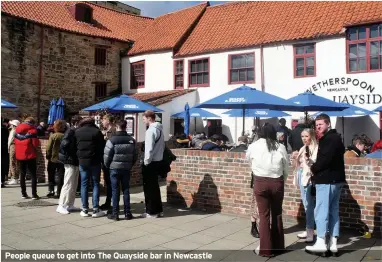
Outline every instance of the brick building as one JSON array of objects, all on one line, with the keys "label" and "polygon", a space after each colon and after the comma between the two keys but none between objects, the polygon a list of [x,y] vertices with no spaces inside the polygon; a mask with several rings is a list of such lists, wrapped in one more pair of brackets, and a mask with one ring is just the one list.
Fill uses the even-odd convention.
[{"label": "brick building", "polygon": [[[152,19],[114,10],[88,2],[52,2],[45,1],[41,2],[1,2],[2,14],[1,21],[2,41],[1,45],[2,65],[1,93],[2,97],[18,105],[21,113],[28,113],[46,122],[48,113],[50,101],[54,98],[62,97],[66,104],[67,115],[76,113],[81,109],[94,103],[100,99],[112,94],[121,92],[121,54],[127,51],[145,28],[151,23]],[[3,116],[15,117],[13,111],[7,110]]]}]

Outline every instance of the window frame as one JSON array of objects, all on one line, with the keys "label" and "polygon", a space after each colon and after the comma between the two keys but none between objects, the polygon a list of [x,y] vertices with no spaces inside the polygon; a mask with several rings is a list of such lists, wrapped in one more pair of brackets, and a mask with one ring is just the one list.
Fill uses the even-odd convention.
[{"label": "window frame", "polygon": [[[175,90],[184,89],[185,79],[184,75],[185,71],[185,66],[184,59],[179,59],[181,60],[174,60],[173,66],[175,67],[173,68],[174,74],[173,79],[174,83],[174,88]],[[176,67],[177,62],[182,62],[183,64],[183,69],[181,74],[177,74]],[[181,86],[177,86],[176,79],[177,75],[178,76],[181,75],[182,75],[183,81],[183,85]]]},{"label": "window frame", "polygon": [[[107,64],[107,49],[109,48],[105,47],[97,46],[95,47],[94,64],[96,66],[106,66]],[[103,57],[99,55],[99,51],[97,55],[97,50],[103,50],[104,52],[104,56],[103,61],[104,62],[100,63],[100,56],[101,58]]]},{"label": "window frame", "polygon": [[[134,90],[138,89],[145,88],[145,81],[146,83],[145,76],[145,60],[141,60],[136,62],[130,63],[130,90]],[[137,86],[133,85],[133,76],[134,72],[133,69],[134,65],[138,65],[139,64],[143,64],[143,80],[143,85],[139,85]],[[138,75],[141,76],[142,76],[142,75]],[[135,75],[134,76],[135,78]]]},{"label": "window frame", "polygon": [[[94,100],[97,101],[100,99],[107,97],[107,88],[108,82],[94,82]],[[101,87],[104,87],[105,89],[104,91],[105,95],[103,96],[97,96],[97,88],[98,88],[101,86],[98,85],[102,85]]]},{"label": "window frame", "polygon": [[[210,58],[208,57],[201,57],[203,58],[192,59],[188,60],[188,87],[209,87],[210,85],[211,74],[210,73]],[[191,62],[198,61],[200,60],[207,60],[208,62],[208,71],[203,71],[197,72],[199,73],[203,73],[207,72],[208,74],[208,83],[206,84],[191,84]],[[198,74],[197,73],[193,73],[196,74]]]},{"label": "window frame", "polygon": [[[299,44],[293,45],[293,67],[294,73],[293,71],[294,78],[301,78],[316,77],[317,68],[316,64],[316,43],[302,43],[304,44]],[[313,55],[314,61],[314,74],[312,75],[307,75],[306,72],[307,68],[306,63],[306,58],[308,57],[312,57]],[[300,76],[298,76],[296,71],[297,67],[296,62],[297,58],[304,58],[304,75]],[[296,54],[296,48],[301,47],[310,46],[308,45],[313,45],[314,47],[314,52],[312,53]]]},{"label": "window frame", "polygon": [[[243,84],[255,84],[256,82],[256,72],[255,68],[256,64],[255,57],[256,59],[255,52],[249,52],[247,53],[241,53],[229,54],[228,57],[228,85]],[[232,56],[245,55],[250,55],[248,54],[253,54],[254,66],[253,64],[254,76],[254,80],[252,81],[242,81],[232,82],[231,77],[231,70],[245,69],[249,69],[253,67],[246,67],[235,69],[237,68],[233,69],[231,67]]]},{"label": "window frame", "polygon": [[[382,71],[382,67],[379,69],[370,69],[370,43],[373,42],[377,41],[382,42],[382,35],[378,37],[371,38],[370,35],[370,28],[374,25],[375,25],[379,26],[381,31],[382,31],[382,23],[377,24],[373,23],[373,24],[362,25],[358,26],[348,27],[346,30],[346,36],[345,34],[346,40],[345,42],[346,46],[346,73],[349,74],[367,73],[380,72]],[[350,71],[350,44],[360,44],[365,42],[366,46],[366,53],[365,57],[366,61],[366,70]],[[366,28],[366,38],[364,39],[349,40],[349,33],[350,29],[354,29],[363,28],[361,27]],[[382,50],[380,46],[380,52],[382,52]],[[357,50],[357,55],[358,53],[358,48]],[[381,61],[378,62],[381,63]],[[381,46],[381,42],[380,45]]]}]

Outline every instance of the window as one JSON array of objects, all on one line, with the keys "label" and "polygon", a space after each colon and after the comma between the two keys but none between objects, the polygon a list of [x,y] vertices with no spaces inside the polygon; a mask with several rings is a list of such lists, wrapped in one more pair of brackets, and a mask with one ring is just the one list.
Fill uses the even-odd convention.
[{"label": "window", "polygon": [[373,25],[349,28],[347,35],[347,70],[349,73],[362,72],[382,71],[382,24],[375,24]]},{"label": "window", "polygon": [[131,89],[144,88],[145,84],[145,62],[143,61],[139,62],[133,63],[131,65]]},{"label": "window", "polygon": [[253,83],[255,82],[254,75],[255,70],[254,67],[254,53],[251,53],[247,54],[229,55],[229,84],[249,83]]},{"label": "window", "polygon": [[77,3],[70,7],[69,8],[70,13],[72,14],[77,21],[79,21],[87,23],[92,23],[93,21],[93,9],[89,5],[82,3]]},{"label": "window", "polygon": [[95,100],[105,97],[106,97],[107,93],[107,83],[96,83],[95,86]]},{"label": "window", "polygon": [[306,45],[302,45],[294,46],[294,75],[296,78],[301,77],[306,77],[315,76],[316,72],[315,71],[315,44],[308,44]]},{"label": "window", "polygon": [[106,48],[101,48],[97,47],[96,49],[95,47],[95,65],[99,65],[104,66],[106,65],[106,50],[107,52]]},{"label": "window", "polygon": [[182,60],[177,60],[179,61],[174,61],[174,83],[175,89],[184,89],[184,61]]},{"label": "window", "polygon": [[209,58],[204,58],[206,59],[190,60],[189,63],[189,86],[192,87],[204,87],[209,86]]}]

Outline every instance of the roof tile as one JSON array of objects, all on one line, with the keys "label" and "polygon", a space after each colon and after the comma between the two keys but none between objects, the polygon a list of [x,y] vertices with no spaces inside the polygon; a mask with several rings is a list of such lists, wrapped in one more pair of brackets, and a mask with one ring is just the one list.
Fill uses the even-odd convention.
[{"label": "roof tile", "polygon": [[206,2],[192,7],[157,17],[144,31],[134,44],[132,48],[129,52],[129,55],[135,55],[154,51],[170,49],[174,48],[188,30],[207,7],[208,3]]},{"label": "roof tile", "polygon": [[129,96],[144,102],[157,106],[171,101],[175,98],[186,94],[195,91],[195,89],[186,89],[182,90],[174,90],[162,91],[146,93],[142,93],[128,94]]},{"label": "roof tile", "polygon": [[70,14],[68,7],[80,2],[66,1],[1,1],[1,12],[10,15],[66,31],[87,35],[124,41],[136,40],[142,32],[153,20],[150,18],[119,12],[114,10],[93,4],[90,2],[82,2],[85,3],[93,8],[93,18],[97,24],[89,24],[78,21]]},{"label": "roof tile", "polygon": [[361,2],[361,1],[282,1],[250,1],[246,2],[236,2],[208,7],[195,28],[175,56],[184,56],[200,54],[221,50],[247,47],[276,42],[307,39],[341,34],[343,27],[368,22],[382,22],[382,2],[378,1]]}]

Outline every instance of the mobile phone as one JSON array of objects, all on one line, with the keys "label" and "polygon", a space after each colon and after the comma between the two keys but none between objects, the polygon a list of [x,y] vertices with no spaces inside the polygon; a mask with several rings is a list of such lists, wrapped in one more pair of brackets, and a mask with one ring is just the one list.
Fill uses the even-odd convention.
[{"label": "mobile phone", "polygon": [[310,157],[309,146],[306,146],[305,149],[306,152],[305,153],[307,158],[309,158]]}]

